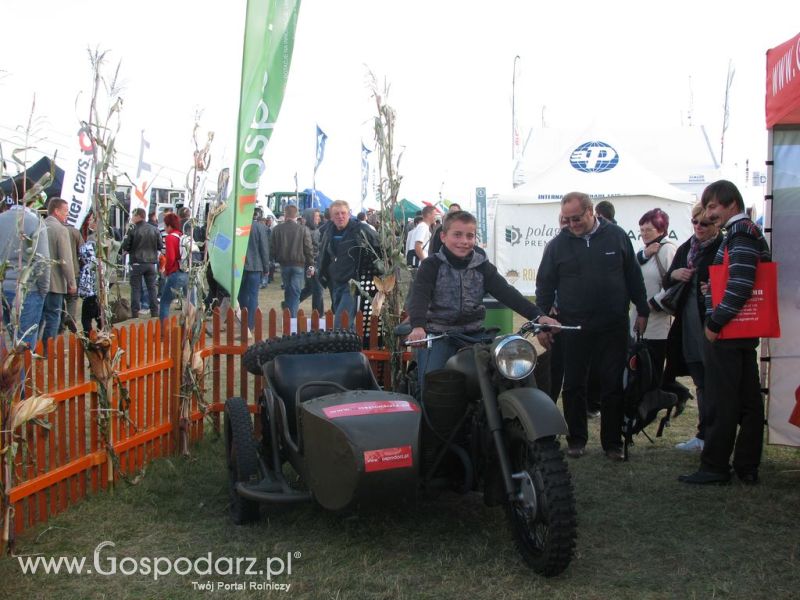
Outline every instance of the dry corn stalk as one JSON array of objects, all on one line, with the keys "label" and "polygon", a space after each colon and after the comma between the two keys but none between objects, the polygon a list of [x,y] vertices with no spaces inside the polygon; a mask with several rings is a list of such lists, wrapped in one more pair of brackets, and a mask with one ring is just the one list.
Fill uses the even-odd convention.
[{"label": "dry corn stalk", "polygon": [[47,395],[41,395],[21,400],[12,404],[10,415],[10,429],[13,431],[33,419],[48,414],[56,409],[56,405],[51,396]]}]

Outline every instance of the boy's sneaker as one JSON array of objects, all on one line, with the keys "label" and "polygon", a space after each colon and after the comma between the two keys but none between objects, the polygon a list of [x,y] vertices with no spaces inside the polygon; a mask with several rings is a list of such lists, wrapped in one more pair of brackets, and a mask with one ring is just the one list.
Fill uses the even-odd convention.
[{"label": "boy's sneaker", "polygon": [[703,450],[704,446],[704,440],[694,437],[682,443],[676,444],[675,448],[682,451],[691,451],[698,452]]}]

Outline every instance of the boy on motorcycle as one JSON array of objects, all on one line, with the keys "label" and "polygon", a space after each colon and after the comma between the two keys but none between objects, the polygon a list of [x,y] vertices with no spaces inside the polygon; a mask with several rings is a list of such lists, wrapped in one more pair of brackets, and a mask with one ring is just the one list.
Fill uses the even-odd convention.
[{"label": "boy on motorcycle", "polygon": [[483,301],[485,294],[490,294],[503,304],[529,320],[558,327],[559,321],[544,315],[537,306],[526,299],[499,274],[495,266],[481,253],[475,251],[477,224],[476,218],[466,210],[446,214],[440,234],[443,245],[439,252],[426,258],[420,265],[406,306],[412,329],[406,340],[411,345],[417,344],[417,358],[420,390],[423,390],[424,377],[427,372],[443,368],[448,359],[460,348],[454,338],[444,337],[432,341],[428,348],[418,346],[428,336],[455,330],[464,333],[476,332],[482,329],[486,310]]}]

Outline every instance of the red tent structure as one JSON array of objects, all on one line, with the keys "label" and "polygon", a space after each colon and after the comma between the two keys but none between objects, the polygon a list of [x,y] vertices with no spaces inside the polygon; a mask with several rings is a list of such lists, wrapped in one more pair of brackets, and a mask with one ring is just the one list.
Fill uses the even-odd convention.
[{"label": "red tent structure", "polygon": [[768,139],[767,186],[765,232],[770,242],[774,259],[779,265],[779,306],[782,334],[780,338],[769,340],[762,344],[762,354],[769,356],[769,400],[768,409],[769,443],[800,447],[800,263],[797,259],[800,254],[800,128],[800,33],[793,38],[767,51],[766,122],[769,133]]},{"label": "red tent structure", "polygon": [[793,38],[767,52],[766,124],[769,129],[783,125],[800,125],[800,33]]}]

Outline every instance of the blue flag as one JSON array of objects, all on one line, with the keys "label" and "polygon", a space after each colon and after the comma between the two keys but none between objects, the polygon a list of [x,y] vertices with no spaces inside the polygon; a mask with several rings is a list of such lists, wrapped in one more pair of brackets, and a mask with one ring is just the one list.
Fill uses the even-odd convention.
[{"label": "blue flag", "polygon": [[327,139],[327,135],[322,131],[317,124],[316,131],[316,161],[314,169],[315,174],[324,157],[325,144]]}]

